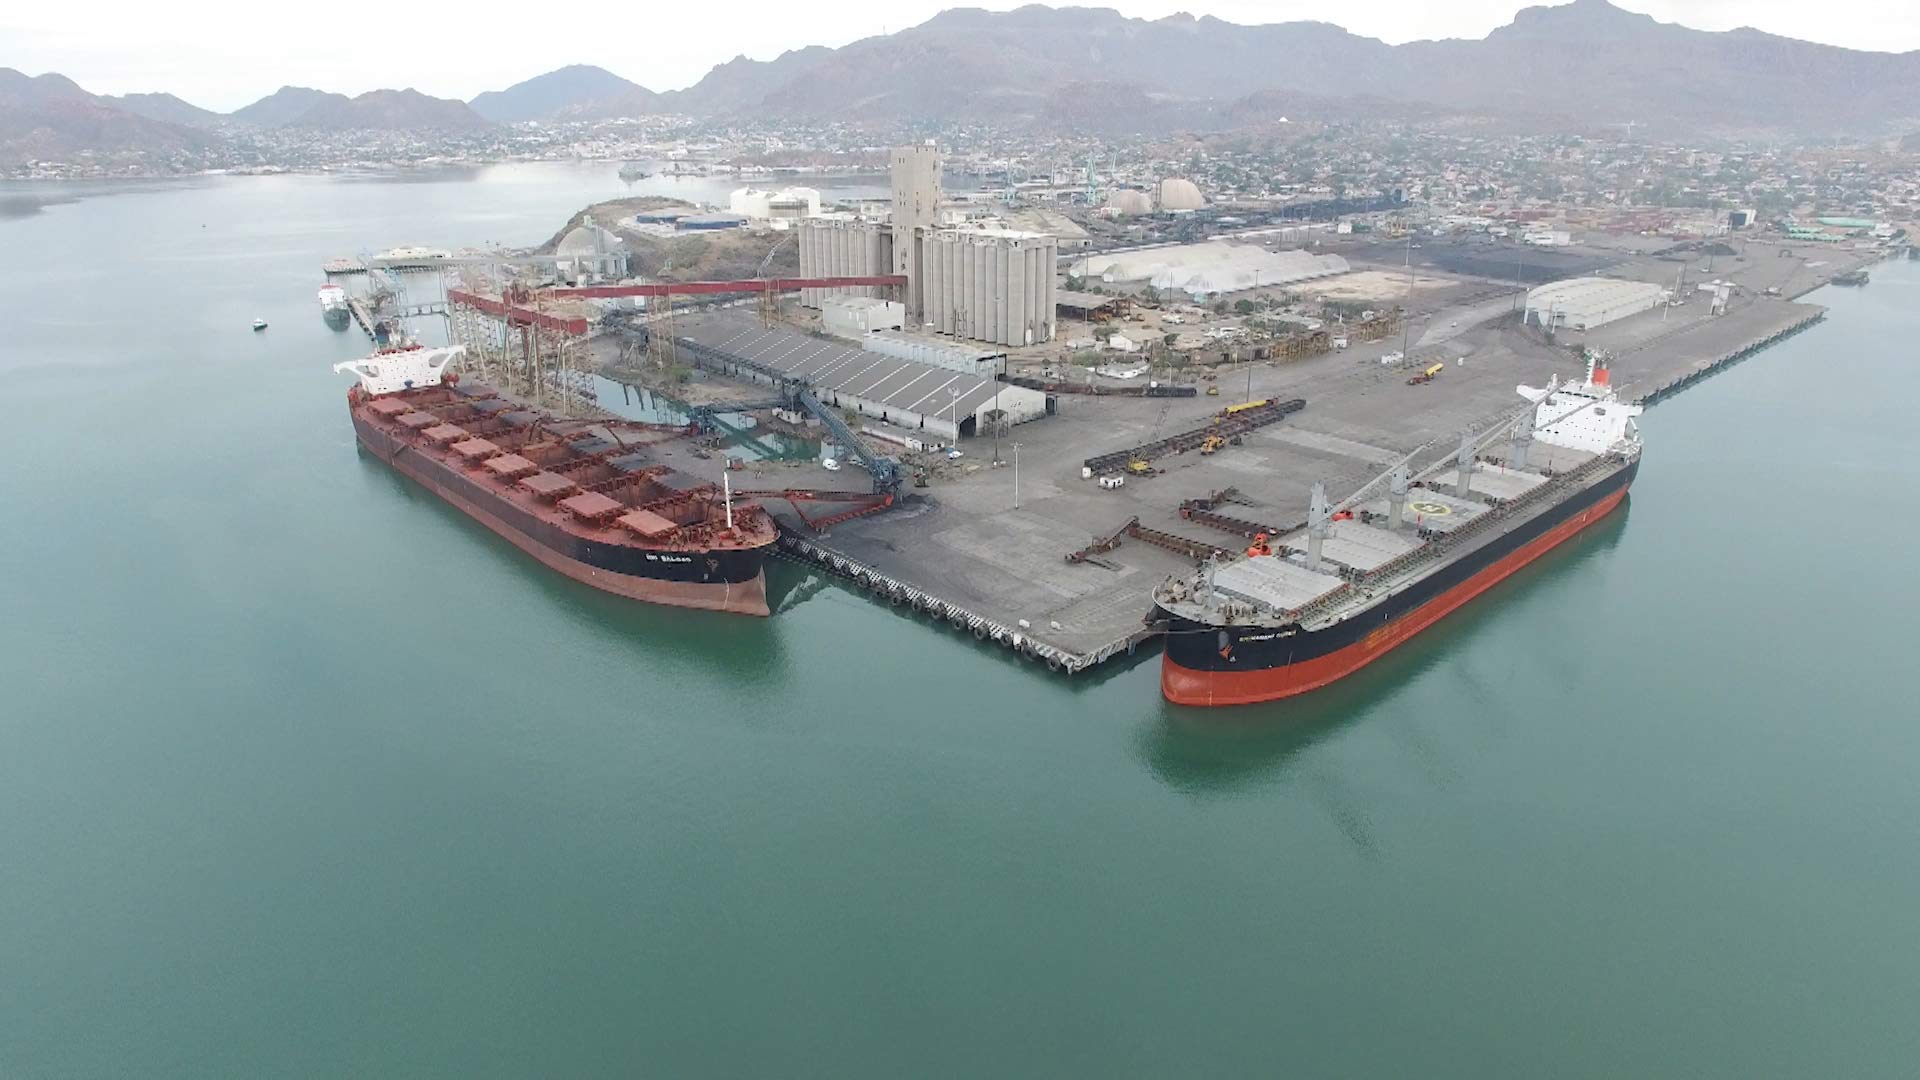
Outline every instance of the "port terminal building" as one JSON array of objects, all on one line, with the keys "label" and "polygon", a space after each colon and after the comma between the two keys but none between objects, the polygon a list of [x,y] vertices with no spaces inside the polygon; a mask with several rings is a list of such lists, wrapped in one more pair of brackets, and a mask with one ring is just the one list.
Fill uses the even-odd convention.
[{"label": "port terminal building", "polygon": [[805,381],[823,403],[848,413],[946,444],[987,431],[990,426],[1015,425],[1043,417],[1048,412],[1045,393],[1000,382],[994,378],[869,349],[855,343],[766,323],[746,313],[725,312],[686,319],[675,328],[680,339],[701,347],[700,363],[736,377],[769,384],[785,379]]}]

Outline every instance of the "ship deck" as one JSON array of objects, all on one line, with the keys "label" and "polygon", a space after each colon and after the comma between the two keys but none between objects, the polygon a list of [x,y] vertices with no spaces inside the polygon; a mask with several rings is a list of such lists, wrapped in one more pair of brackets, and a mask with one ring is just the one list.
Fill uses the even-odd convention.
[{"label": "ship deck", "polygon": [[[1541,515],[1628,464],[1626,459],[1565,450],[1571,468],[1552,477],[1493,464],[1475,466],[1464,495],[1457,490],[1457,469],[1446,469],[1409,492],[1400,529],[1388,529],[1389,505],[1384,497],[1364,504],[1361,518],[1332,521],[1321,545],[1322,568],[1315,570],[1304,565],[1310,544],[1303,528],[1280,538],[1275,557],[1239,559],[1213,571],[1214,594],[1234,605],[1236,622],[1271,626],[1298,622],[1310,630],[1341,622],[1465,558],[1514,527]],[[1156,594],[1156,600],[1170,613],[1197,621],[1212,621],[1218,613],[1198,599],[1206,594],[1205,570],[1198,570],[1182,586]]]},{"label": "ship deck", "polygon": [[655,449],[679,436],[647,425],[556,419],[502,399],[490,387],[468,384],[457,387],[438,386],[355,400],[354,415],[412,452],[435,460],[450,470],[488,481],[494,495],[544,523],[599,543],[656,551],[704,551],[768,547],[778,539],[772,516],[755,503],[735,501],[731,527],[719,487],[658,460]]}]

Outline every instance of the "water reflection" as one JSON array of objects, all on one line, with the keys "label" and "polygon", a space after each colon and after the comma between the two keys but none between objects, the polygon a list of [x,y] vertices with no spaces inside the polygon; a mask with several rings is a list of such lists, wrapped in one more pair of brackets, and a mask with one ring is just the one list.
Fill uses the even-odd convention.
[{"label": "water reflection", "polygon": [[0,195],[0,218],[24,218],[40,213],[48,206],[76,202],[73,198],[53,195],[11,194]]},{"label": "water reflection", "polygon": [[[811,460],[820,454],[820,441],[771,429],[747,413],[722,411],[715,414],[715,422],[725,439],[724,448],[735,457],[769,461]],[[594,379],[595,405],[628,420],[675,425],[686,424],[693,410],[690,403],[642,386],[626,383],[596,375]]]},{"label": "water reflection", "polygon": [[480,179],[490,165],[466,164],[446,164],[414,167],[399,167],[383,170],[330,172],[326,174],[341,183],[391,185],[468,182]]},{"label": "water reflection", "polygon": [[770,619],[653,604],[615,596],[551,570],[502,537],[386,465],[381,459],[356,444],[360,463],[418,512],[436,514],[462,531],[459,541],[493,554],[542,593],[544,601],[601,637],[628,641],[655,658],[697,664],[733,678],[785,678],[787,662],[780,635]]}]

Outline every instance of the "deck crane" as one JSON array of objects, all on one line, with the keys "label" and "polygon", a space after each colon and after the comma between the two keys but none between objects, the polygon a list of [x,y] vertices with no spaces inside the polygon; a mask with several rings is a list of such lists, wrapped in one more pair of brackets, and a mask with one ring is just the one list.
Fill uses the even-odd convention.
[{"label": "deck crane", "polygon": [[[1474,463],[1481,451],[1504,437],[1514,446],[1509,463],[1514,467],[1523,467],[1535,433],[1602,403],[1597,399],[1553,417],[1548,423],[1536,423],[1538,401],[1531,400],[1494,422],[1476,436],[1471,430],[1462,436],[1457,451],[1443,455],[1411,475],[1408,470],[1412,463],[1440,440],[1434,439],[1420,445],[1337,503],[1326,507],[1323,497],[1317,497],[1309,511],[1309,534],[1318,526],[1323,537],[1333,518],[1372,497],[1381,485],[1386,485],[1390,504],[1389,529],[1398,530],[1405,500],[1412,487],[1451,466],[1458,470],[1456,495],[1467,495]],[[1558,388],[1557,380],[1549,382],[1548,393]],[[1324,490],[1316,483],[1316,493]]]}]

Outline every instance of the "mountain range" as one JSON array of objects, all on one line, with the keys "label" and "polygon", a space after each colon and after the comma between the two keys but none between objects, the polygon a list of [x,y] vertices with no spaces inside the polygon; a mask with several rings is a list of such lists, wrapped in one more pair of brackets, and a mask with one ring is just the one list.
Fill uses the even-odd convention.
[{"label": "mountain range", "polygon": [[[1578,0],[1558,7],[1529,7],[1482,40],[1415,41],[1395,47],[1319,21],[1243,26],[1210,17],[1129,18],[1107,9],[1026,6],[1009,12],[951,9],[918,26],[833,49],[803,49],[764,63],[736,58],[684,92],[663,95],[663,105],[681,111],[820,119],[870,117],[927,121],[1045,119],[1073,86],[1128,87],[1157,101],[1164,122],[1258,116],[1259,96],[1281,92],[1332,105],[1364,95],[1392,106],[1549,120],[1578,125],[1629,124],[1676,133],[1880,131],[1909,124],[1920,112],[1920,53],[1874,53],[1814,44],[1748,29],[1712,33],[1661,22],[1599,0]],[[1127,96],[1114,105],[1124,129]]]},{"label": "mountain range", "polygon": [[179,124],[153,119],[91,94],[61,75],[50,73],[31,78],[10,68],[0,68],[0,168],[38,159],[70,160],[85,154],[137,168],[166,169],[208,146],[208,134]]},{"label": "mountain range", "polygon": [[602,68],[588,65],[570,65],[516,84],[504,90],[481,93],[468,103],[476,114],[496,123],[553,120],[568,117],[596,119],[641,115],[659,111],[659,95]]},{"label": "mountain range", "polygon": [[1108,9],[1028,6],[1004,13],[957,7],[911,28],[833,48],[801,47],[764,62],[736,56],[687,89],[658,93],[597,66],[571,65],[461,103],[408,90],[377,90],[355,97],[290,86],[231,114],[216,114],[164,93],[96,97],[59,75],[30,76],[0,68],[0,164],[78,152],[160,154],[187,151],[231,127],[476,132],[497,124],[605,119],[655,114],[897,124],[973,122],[1097,133],[1229,129],[1291,119],[1476,117],[1560,131],[1629,126],[1658,135],[1835,133],[1884,134],[1920,128],[1920,53],[1866,52],[1810,43],[1748,29],[1712,33],[1664,23],[1599,0],[1577,0],[1558,7],[1528,7],[1484,38],[1386,44],[1319,21],[1244,26],[1209,17],[1128,18]]}]

